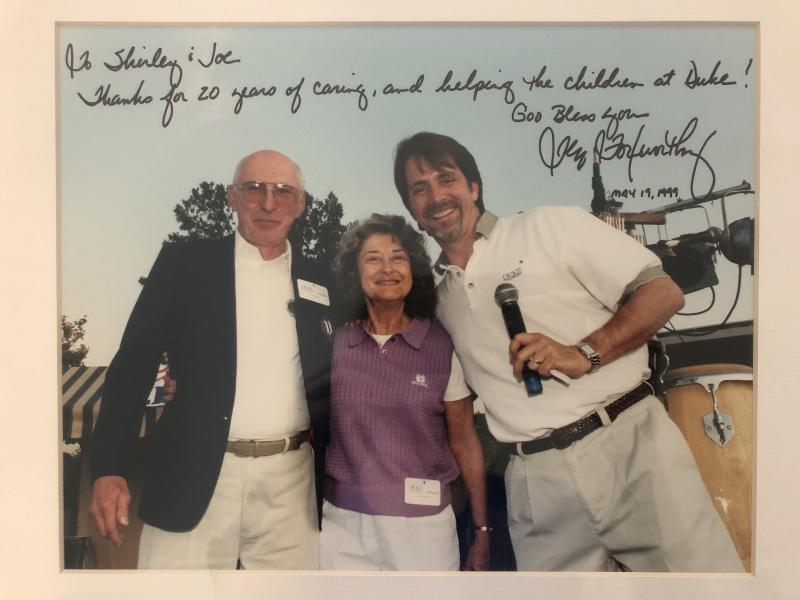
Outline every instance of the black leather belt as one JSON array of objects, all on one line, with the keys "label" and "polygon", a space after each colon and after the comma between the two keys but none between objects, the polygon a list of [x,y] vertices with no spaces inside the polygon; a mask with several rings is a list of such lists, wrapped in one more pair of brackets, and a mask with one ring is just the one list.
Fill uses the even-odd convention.
[{"label": "black leather belt", "polygon": [[[603,426],[603,421],[598,413],[594,412],[588,416],[552,431],[548,436],[534,440],[518,443],[508,443],[504,444],[510,454],[517,454],[518,448],[522,454],[528,455],[552,449],[567,449],[570,445]],[[612,423],[620,414],[644,398],[653,394],[652,388],[646,382],[610,403],[604,409]]]},{"label": "black leather belt", "polygon": [[309,431],[304,431],[292,436],[277,440],[228,440],[226,447],[226,451],[234,454],[240,457],[250,457],[255,458],[274,455],[296,450],[305,442],[309,440]]}]

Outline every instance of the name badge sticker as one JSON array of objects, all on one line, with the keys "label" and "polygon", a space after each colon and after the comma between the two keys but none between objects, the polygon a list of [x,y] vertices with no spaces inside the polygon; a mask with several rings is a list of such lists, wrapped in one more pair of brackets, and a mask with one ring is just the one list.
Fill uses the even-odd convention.
[{"label": "name badge sticker", "polygon": [[328,290],[327,288],[321,285],[298,278],[297,281],[299,296],[304,299],[312,301],[326,306],[330,306],[330,302]]},{"label": "name badge sticker", "polygon": [[406,504],[410,504],[430,506],[439,506],[441,502],[441,485],[440,481],[414,478],[407,478],[405,480],[405,489],[404,500]]}]

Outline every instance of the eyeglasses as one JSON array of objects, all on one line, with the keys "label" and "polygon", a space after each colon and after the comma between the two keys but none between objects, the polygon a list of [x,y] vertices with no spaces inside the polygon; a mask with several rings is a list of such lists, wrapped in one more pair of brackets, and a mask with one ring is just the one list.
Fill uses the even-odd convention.
[{"label": "eyeglasses", "polygon": [[287,204],[297,199],[301,191],[291,185],[280,183],[273,183],[258,181],[246,181],[237,184],[233,184],[232,187],[236,188],[239,192],[244,201],[253,204],[259,204],[263,202],[266,197],[269,190],[272,190],[273,197],[276,202]]}]

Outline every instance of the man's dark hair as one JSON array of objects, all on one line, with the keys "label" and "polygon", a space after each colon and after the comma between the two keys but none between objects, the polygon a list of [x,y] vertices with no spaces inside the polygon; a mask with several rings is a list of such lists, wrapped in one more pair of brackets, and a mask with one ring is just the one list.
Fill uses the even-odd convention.
[{"label": "man's dark hair", "polygon": [[455,166],[463,173],[469,184],[478,183],[478,196],[476,204],[480,214],[484,212],[482,181],[481,176],[474,158],[470,152],[458,142],[449,136],[428,132],[420,132],[399,142],[396,150],[394,164],[394,177],[395,185],[407,209],[409,209],[409,195],[405,172],[406,163],[410,159],[423,159],[436,169],[445,166]]},{"label": "man's dark hair", "polygon": [[426,250],[424,237],[405,221],[403,216],[374,214],[370,218],[353,224],[342,238],[336,262],[336,277],[339,290],[339,320],[344,323],[368,317],[365,300],[358,271],[358,255],[366,239],[375,234],[387,234],[393,237],[408,254],[412,276],[412,287],[405,300],[404,313],[411,318],[434,318],[437,300],[430,258]]}]

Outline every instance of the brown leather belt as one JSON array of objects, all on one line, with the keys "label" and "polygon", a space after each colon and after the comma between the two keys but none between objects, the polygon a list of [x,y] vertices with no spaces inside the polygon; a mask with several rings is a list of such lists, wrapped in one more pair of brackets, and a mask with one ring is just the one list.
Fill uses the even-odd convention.
[{"label": "brown leather belt", "polygon": [[309,440],[309,431],[304,431],[288,438],[288,436],[278,440],[230,440],[227,442],[226,451],[240,457],[251,457],[255,458],[279,454],[298,449],[303,443]]},{"label": "brown leather belt", "polygon": [[[597,411],[587,416],[560,428],[553,430],[548,436],[525,442],[504,444],[509,454],[520,454],[528,455],[552,449],[567,449],[570,445],[603,426],[603,421]],[[610,422],[614,422],[620,414],[646,397],[653,394],[652,388],[646,383],[642,383],[640,386],[620,397],[604,407]]]}]

